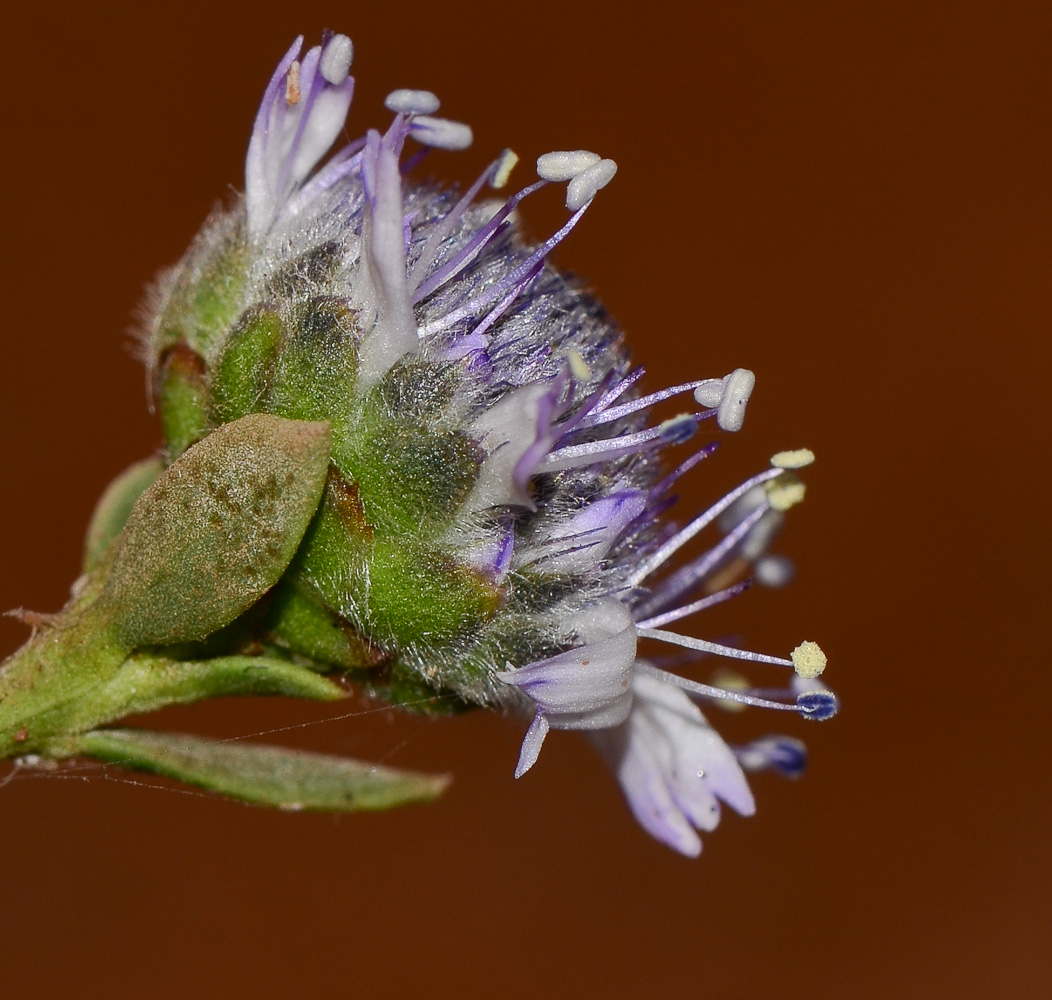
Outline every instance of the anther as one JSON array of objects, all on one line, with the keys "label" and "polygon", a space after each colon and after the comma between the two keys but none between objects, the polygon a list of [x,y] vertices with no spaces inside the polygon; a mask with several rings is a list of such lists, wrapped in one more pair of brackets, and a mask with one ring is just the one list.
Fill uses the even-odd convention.
[{"label": "anther", "polygon": [[468,148],[474,139],[471,127],[463,123],[421,115],[412,119],[411,130],[414,138],[421,144],[436,148],[454,151]]},{"label": "anther", "polygon": [[574,349],[567,352],[567,358],[571,374],[582,383],[591,377],[591,370],[581,355],[580,352]]},{"label": "anther", "polygon": [[777,453],[771,457],[770,462],[772,466],[789,470],[803,468],[815,462],[815,455],[810,449],[802,448],[801,449],[782,451]]},{"label": "anther", "polygon": [[293,106],[299,102],[301,95],[299,80],[300,80],[300,64],[298,60],[292,62],[287,73],[286,82],[285,98],[286,102],[289,106]]},{"label": "anther", "polygon": [[567,189],[566,204],[567,209],[575,212],[589,203],[598,191],[607,185],[617,172],[616,162],[611,159],[602,159],[575,175],[570,182]]},{"label": "anther", "polygon": [[385,107],[392,112],[405,114],[420,115],[431,115],[440,108],[440,100],[431,91],[401,88],[393,91],[386,96],[384,103]]},{"label": "anther", "polygon": [[711,379],[701,382],[695,391],[695,399],[700,405],[718,409],[717,421],[721,429],[728,431],[739,431],[743,425],[746,407],[755,384],[755,375],[751,370],[739,368],[721,379]]},{"label": "anther", "polygon": [[803,717],[815,721],[824,721],[834,716],[838,710],[838,702],[836,697],[832,692],[825,690],[810,690],[797,695],[796,705]]},{"label": "anther", "polygon": [[697,418],[692,414],[680,414],[665,421],[657,426],[663,441],[669,444],[680,444],[690,439],[698,429]]},{"label": "anther", "polygon": [[805,771],[807,762],[807,753],[804,744],[797,740],[784,736],[773,736],[761,738],[734,750],[741,766],[747,771],[759,771],[772,768],[778,771],[786,777],[797,778]]},{"label": "anther", "polygon": [[765,555],[754,563],[754,575],[756,580],[765,587],[776,588],[783,587],[791,581],[795,571],[793,561],[785,556],[775,555]]},{"label": "anther", "polygon": [[805,485],[798,479],[790,473],[777,477],[766,485],[767,502],[773,510],[784,512],[803,501],[805,494]]},{"label": "anther", "polygon": [[506,185],[512,171],[519,161],[518,155],[512,149],[504,149],[497,160],[490,177],[490,186],[495,189],[501,189]]},{"label": "anther", "polygon": [[322,51],[319,68],[321,75],[330,85],[337,86],[341,84],[347,79],[353,56],[353,43],[347,35],[337,34],[330,38]]},{"label": "anther", "polygon": [[792,665],[799,676],[805,679],[813,679],[819,676],[825,669],[828,659],[818,644],[812,641],[804,641],[793,650],[791,654]]},{"label": "anther", "polygon": [[537,175],[546,181],[557,182],[569,181],[590,167],[600,162],[600,156],[593,152],[582,150],[572,151],[555,151],[543,154],[537,159]]}]

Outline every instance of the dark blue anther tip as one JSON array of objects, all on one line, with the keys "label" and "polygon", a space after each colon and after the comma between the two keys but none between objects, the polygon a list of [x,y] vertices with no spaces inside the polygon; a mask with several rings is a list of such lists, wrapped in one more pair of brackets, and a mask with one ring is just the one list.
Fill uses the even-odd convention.
[{"label": "dark blue anther tip", "polygon": [[802,692],[796,699],[796,703],[805,718],[815,721],[824,721],[834,716],[838,710],[838,702],[836,696],[831,692],[823,690]]}]

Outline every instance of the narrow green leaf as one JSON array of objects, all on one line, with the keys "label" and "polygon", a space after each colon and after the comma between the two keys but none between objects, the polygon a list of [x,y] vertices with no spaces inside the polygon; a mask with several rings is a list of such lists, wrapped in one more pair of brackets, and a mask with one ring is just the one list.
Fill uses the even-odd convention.
[{"label": "narrow green leaf", "polygon": [[219,742],[185,734],[116,729],[89,731],[77,739],[78,752],[112,764],[164,775],[247,802],[293,810],[348,811],[380,810],[435,799],[448,787],[450,776],[391,769],[343,758],[246,742]]},{"label": "narrow green leaf", "polygon": [[316,509],[325,484],[330,444],[329,425],[288,420],[266,414],[252,414],[215,430],[191,448],[150,486],[135,504],[120,541],[103,598],[112,621],[124,641],[132,648],[201,640],[239,616],[277,582],[288,565]]},{"label": "narrow green leaf", "polygon": [[97,568],[107,550],[123,529],[137,498],[163,473],[164,465],[161,459],[155,456],[135,463],[115,478],[106,488],[96,505],[86,534],[83,567],[85,573]]}]

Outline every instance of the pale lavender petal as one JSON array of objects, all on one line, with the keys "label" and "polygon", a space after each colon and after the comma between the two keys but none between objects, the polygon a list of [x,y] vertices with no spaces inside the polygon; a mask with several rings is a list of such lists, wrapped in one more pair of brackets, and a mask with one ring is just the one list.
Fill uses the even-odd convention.
[{"label": "pale lavender petal", "polygon": [[538,711],[524,739],[520,750],[520,754],[514,774],[514,778],[519,778],[533,766],[537,759],[542,745],[550,727],[546,716]]},{"label": "pale lavender petal", "polygon": [[593,569],[605,558],[630,524],[643,514],[647,506],[648,494],[637,490],[627,490],[589,502],[573,515],[551,527],[547,534],[537,538],[537,546],[543,548],[536,562],[544,572],[562,573],[581,573]]},{"label": "pale lavender petal", "polygon": [[510,390],[475,423],[474,429],[480,436],[487,455],[469,504],[475,509],[507,504],[536,509],[527,487],[530,475],[559,433],[552,426],[563,390],[564,381],[557,379],[547,383],[535,383]]},{"label": "pale lavender petal", "polygon": [[632,680],[636,646],[636,636],[630,613],[620,602],[607,597],[581,612],[576,622],[584,644],[550,658],[505,671],[497,675],[504,682],[518,687],[533,700],[538,710],[546,715],[552,727],[562,729],[598,729],[617,725],[627,717],[632,703]]},{"label": "pale lavender petal", "polygon": [[353,81],[347,74],[351,49],[349,39],[338,35],[327,39],[325,45],[311,48],[300,65],[295,62],[302,45],[302,38],[298,39],[279,64],[267,88],[256,118],[246,160],[246,205],[250,235],[260,238],[281,214],[290,196],[305,180],[341,132],[353,94]]},{"label": "pale lavender petal", "polygon": [[674,800],[666,780],[664,767],[654,754],[654,748],[631,733],[631,723],[627,722],[620,728],[593,734],[592,739],[609,762],[624,792],[631,811],[642,827],[656,839],[688,857],[696,857],[701,853],[702,843],[686,816]]},{"label": "pale lavender petal", "polygon": [[360,358],[360,376],[367,384],[376,381],[401,357],[418,346],[417,329],[407,283],[403,233],[403,203],[398,156],[394,147],[398,140],[383,139],[373,130],[368,133],[362,164],[364,186],[368,202],[368,211],[362,237],[364,251],[356,293],[356,304],[361,314],[375,318],[363,342]]}]

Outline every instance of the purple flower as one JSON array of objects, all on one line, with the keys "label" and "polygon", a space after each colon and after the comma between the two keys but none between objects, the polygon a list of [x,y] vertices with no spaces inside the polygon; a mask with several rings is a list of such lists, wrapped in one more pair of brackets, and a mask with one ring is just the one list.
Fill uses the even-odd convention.
[{"label": "purple flower", "polygon": [[[537,157],[536,177],[506,197],[501,194],[519,157],[506,149],[462,192],[414,180],[411,165],[431,149],[455,151],[472,143],[469,126],[435,116],[440,100],[428,90],[398,89],[385,99],[392,121],[324,157],[342,131],[353,93],[350,39],[328,35],[301,58],[298,39],[270,79],[251,134],[244,201],[214,219],[164,286],[146,350],[156,377],[163,377],[172,347],[201,361],[204,428],[257,411],[331,424],[331,476],[317,521],[290,569],[289,619],[271,614],[266,639],[325,669],[362,669],[363,661],[384,666],[364,682],[379,696],[509,708],[531,718],[515,773],[522,776],[535,762],[550,729],[586,730],[612,763],[634,814],[652,835],[689,855],[701,850],[697,832],[716,825],[719,799],[746,815],[754,805],[737,758],[703,717],[694,700],[721,700],[825,719],[836,710],[835,697],[814,680],[826,661],[815,643],[802,643],[788,658],[755,653],[668,630],[668,626],[745,592],[751,579],[722,579],[737,567],[748,566],[762,583],[785,583],[791,570],[766,549],[804,489],[794,472],[813,458],[806,450],[786,452],[686,523],[670,522],[673,485],[716,451],[710,441],[669,471],[664,457],[707,427],[716,433],[740,431],[756,377],[746,368],[641,394],[620,333],[594,300],[548,265],[547,256],[576,226],[617,171],[616,163],[588,150],[556,150]],[[713,655],[798,674],[807,684],[704,684],[678,671]],[[565,184],[565,223],[538,245],[524,243],[515,226],[518,205],[553,184]],[[738,750],[745,767],[799,773],[804,758],[788,737]],[[636,657],[641,639],[677,647],[668,671]],[[226,282],[219,295],[190,295],[194,282],[216,273]],[[216,303],[205,316],[183,314],[197,302]],[[683,412],[659,412],[679,398],[689,401]]]}]

